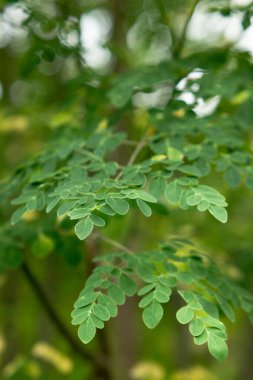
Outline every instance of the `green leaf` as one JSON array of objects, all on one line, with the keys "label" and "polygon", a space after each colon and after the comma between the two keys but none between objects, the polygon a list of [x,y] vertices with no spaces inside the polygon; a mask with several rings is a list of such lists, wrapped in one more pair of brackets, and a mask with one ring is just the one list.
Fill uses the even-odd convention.
[{"label": "green leaf", "polygon": [[36,210],[37,204],[37,199],[34,197],[33,197],[27,202],[26,207],[27,211],[32,211]]},{"label": "green leaf", "polygon": [[14,225],[19,221],[20,221],[23,215],[26,211],[26,208],[25,207],[21,207],[21,208],[16,209],[11,216],[11,217],[10,221],[12,225]]},{"label": "green leaf", "polygon": [[75,232],[77,236],[80,240],[83,240],[88,237],[91,233],[93,229],[94,225],[92,221],[89,217],[87,217],[76,224],[75,228]]},{"label": "green leaf", "polygon": [[118,286],[114,285],[112,285],[108,290],[108,294],[115,303],[119,305],[123,305],[125,301],[125,296],[123,292]]},{"label": "green leaf", "polygon": [[104,205],[99,207],[99,211],[100,211],[104,214],[111,216],[114,216],[115,214],[115,213],[111,207],[109,205],[105,204]]},{"label": "green leaf", "polygon": [[95,315],[93,314],[91,314],[91,318],[96,328],[101,329],[105,328],[104,327],[104,322],[99,318]]},{"label": "green leaf", "polygon": [[200,177],[202,176],[201,172],[196,166],[190,165],[184,165],[180,166],[177,170],[179,170],[179,171],[189,175],[192,176],[196,177]]},{"label": "green leaf", "polygon": [[205,329],[203,332],[203,333],[198,336],[194,336],[194,343],[197,345],[201,345],[207,342],[208,338],[208,335]]},{"label": "green leaf", "polygon": [[225,173],[224,178],[227,183],[233,188],[237,187],[240,183],[241,179],[241,174],[239,170],[234,166],[230,166]]},{"label": "green leaf", "polygon": [[229,319],[233,322],[235,321],[235,315],[233,310],[229,303],[225,301],[222,297],[219,297],[216,293],[215,297],[217,300],[221,309],[223,312],[227,317]]},{"label": "green leaf", "polygon": [[215,335],[209,333],[208,336],[208,347],[209,351],[213,357],[220,361],[220,362],[224,362],[228,354],[228,348],[226,342],[221,338]]},{"label": "green leaf", "polygon": [[91,294],[83,295],[79,296],[79,297],[75,303],[74,306],[76,308],[80,308],[90,304],[94,302],[95,302],[96,298],[97,298],[96,294],[92,293]]},{"label": "green leaf", "polygon": [[83,323],[89,316],[91,311],[87,310],[82,311],[82,309],[77,309],[81,311],[80,312],[78,315],[74,316],[71,322],[74,325],[79,325]]},{"label": "green leaf", "polygon": [[192,320],[189,326],[189,330],[192,335],[194,336],[198,336],[202,334],[205,328],[204,324],[202,320],[203,319],[197,318],[193,320]]},{"label": "green leaf", "polygon": [[141,199],[137,199],[137,204],[141,211],[146,217],[150,217],[152,214],[152,210],[150,206],[142,200]]},{"label": "green leaf", "polygon": [[155,290],[154,295],[155,300],[156,300],[161,303],[167,303],[169,301],[170,297],[170,296],[172,292],[170,288],[165,288],[164,286],[158,285]]},{"label": "green leaf", "polygon": [[178,292],[181,296],[187,303],[196,302],[197,299],[195,295],[192,291],[188,290],[184,290],[182,291],[178,291]]},{"label": "green leaf", "polygon": [[165,190],[165,194],[169,202],[173,204],[177,203],[179,200],[182,192],[182,188],[181,187],[178,183],[177,180],[174,180],[167,185]]},{"label": "green leaf", "polygon": [[206,312],[208,314],[214,319],[218,320],[219,318],[219,312],[217,307],[216,304],[200,296],[198,296],[198,300],[203,307],[203,308]]},{"label": "green leaf", "polygon": [[179,281],[188,285],[189,285],[195,282],[195,280],[193,276],[192,277],[191,273],[187,272],[179,272],[174,275],[177,277],[178,281]]},{"label": "green leaf", "polygon": [[114,211],[118,214],[121,215],[126,215],[129,209],[129,203],[122,199],[108,197],[108,198],[105,199],[105,201],[111,208]]},{"label": "green leaf", "polygon": [[69,211],[76,205],[77,201],[69,201],[64,203],[58,208],[57,212],[57,216],[59,216],[63,215]]},{"label": "green leaf", "polygon": [[198,211],[202,211],[201,212],[208,210],[208,209],[210,206],[210,202],[209,202],[205,200],[203,201],[201,201],[197,206]]},{"label": "green leaf", "polygon": [[155,283],[151,283],[151,284],[146,285],[139,290],[137,294],[140,296],[145,294],[149,292],[155,287]]},{"label": "green leaf", "polygon": [[154,196],[147,192],[141,189],[135,189],[134,192],[135,196],[140,199],[144,201],[152,203],[156,203],[157,201],[157,200]]},{"label": "green leaf", "polygon": [[187,203],[188,205],[193,206],[198,205],[201,201],[202,200],[201,196],[197,194],[195,194],[191,195],[188,199],[187,197]]},{"label": "green leaf", "polygon": [[162,318],[163,314],[163,309],[161,305],[155,300],[153,300],[144,310],[142,315],[143,319],[144,322],[147,327],[151,329],[155,328],[159,323]]},{"label": "green leaf", "polygon": [[93,311],[96,316],[100,319],[104,321],[106,321],[110,319],[110,314],[107,309],[103,306],[99,304],[94,304],[93,307]]},{"label": "green leaf", "polygon": [[151,292],[149,293],[143,297],[139,303],[139,305],[137,305],[141,308],[144,308],[151,303],[154,299],[154,292]]},{"label": "green leaf", "polygon": [[221,207],[222,206],[211,205],[208,210],[216,219],[223,223],[226,223],[228,218],[227,212],[225,208]]},{"label": "green leaf", "polygon": [[194,312],[192,310],[189,306],[184,306],[177,311],[176,316],[177,320],[182,324],[186,324],[188,323],[192,320],[194,316]]},{"label": "green leaf", "polygon": [[73,220],[80,219],[90,215],[90,208],[86,207],[79,207],[81,208],[77,208],[68,212],[68,215],[72,221]]},{"label": "green leaf", "polygon": [[78,335],[81,341],[85,344],[89,343],[94,337],[96,333],[96,328],[92,319],[89,317],[81,324],[78,330]]},{"label": "green leaf", "polygon": [[99,216],[94,214],[90,214],[92,215],[90,217],[94,225],[100,227],[104,227],[105,225],[105,220]]},{"label": "green leaf", "polygon": [[227,206],[227,204],[223,195],[222,195],[215,189],[209,186],[205,185],[198,185],[198,186],[194,188],[194,192],[202,197],[202,200],[205,200],[214,205],[223,207]]},{"label": "green leaf", "polygon": [[119,285],[120,287],[127,296],[133,296],[136,292],[137,288],[136,284],[130,277],[123,273],[122,273],[119,279]]},{"label": "green leaf", "polygon": [[103,294],[100,294],[98,297],[98,301],[101,305],[105,307],[109,313],[111,317],[116,317],[118,312],[118,311],[117,307],[114,301],[109,297]]},{"label": "green leaf", "polygon": [[150,181],[149,188],[149,193],[155,197],[157,199],[161,199],[159,198],[163,197],[166,185],[166,181],[165,180],[162,176],[158,176]]},{"label": "green leaf", "polygon": [[47,213],[51,212],[54,207],[59,203],[60,199],[59,195],[58,197],[52,199],[48,204],[46,209],[46,213]]}]

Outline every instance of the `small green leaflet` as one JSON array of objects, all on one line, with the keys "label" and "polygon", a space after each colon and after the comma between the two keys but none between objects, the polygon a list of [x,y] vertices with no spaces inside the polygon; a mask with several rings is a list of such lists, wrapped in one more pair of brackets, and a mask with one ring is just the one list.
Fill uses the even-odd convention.
[{"label": "small green leaflet", "polygon": [[141,189],[136,189],[135,188],[134,193],[136,196],[136,198],[138,198],[144,201],[152,203],[156,203],[157,202],[156,198],[149,193]]},{"label": "small green leaflet", "polygon": [[114,211],[118,214],[121,215],[126,215],[129,209],[129,204],[125,200],[116,198],[108,197],[105,201],[111,208]]},{"label": "small green leaflet", "polygon": [[99,304],[94,304],[93,307],[93,311],[96,316],[103,321],[106,321],[110,319],[110,315],[106,308],[102,306]]},{"label": "small green leaflet", "polygon": [[201,196],[197,194],[195,194],[191,195],[188,199],[187,197],[187,203],[188,205],[193,206],[198,205],[201,201],[202,200]]},{"label": "small green leaflet", "polygon": [[87,218],[83,219],[75,225],[75,232],[77,236],[80,240],[84,240],[86,238],[90,235],[93,229],[94,225],[92,221],[88,216]]},{"label": "small green leaflet", "polygon": [[202,320],[203,319],[197,318],[193,320],[192,320],[189,326],[189,330],[192,335],[194,336],[198,336],[202,334],[205,328],[204,324]]},{"label": "small green leaflet", "polygon": [[208,347],[209,351],[213,357],[220,361],[220,362],[224,362],[228,354],[228,348],[226,343],[225,340],[218,336],[214,334],[208,333]]},{"label": "small green leaflet", "polygon": [[239,170],[234,166],[230,166],[225,173],[224,178],[229,185],[233,188],[237,187],[240,183],[241,179],[241,174]]},{"label": "small green leaflet", "polygon": [[181,195],[182,189],[180,185],[178,184],[177,180],[175,180],[171,182],[166,186],[165,194],[167,198],[170,203],[175,204],[179,201]]},{"label": "small green leaflet", "polygon": [[114,285],[113,285],[109,288],[108,293],[108,294],[113,301],[117,304],[119,305],[123,305],[125,301],[125,296],[123,292],[118,286]]},{"label": "small green leaflet", "polygon": [[12,225],[15,225],[20,219],[21,221],[21,219],[23,215],[26,211],[26,208],[25,207],[21,207],[21,208],[16,209],[11,216],[11,217],[10,221]]},{"label": "small green leaflet", "polygon": [[59,216],[63,215],[68,212],[76,205],[77,201],[69,201],[64,203],[58,208],[57,212],[57,216]]},{"label": "small green leaflet", "polygon": [[155,300],[153,300],[144,310],[142,315],[143,319],[144,322],[147,327],[151,329],[155,328],[159,323],[162,318],[163,314],[163,309],[159,302],[158,302]]},{"label": "small green leaflet", "polygon": [[147,217],[150,217],[152,214],[152,210],[150,206],[144,201],[140,199],[137,199],[136,201],[138,206],[143,214]]},{"label": "small green leaflet", "polygon": [[192,176],[196,177],[200,177],[202,176],[201,172],[196,166],[190,165],[183,165],[178,168],[179,171],[189,175]]},{"label": "small green leaflet", "polygon": [[26,205],[26,209],[29,211],[33,211],[36,210],[37,205],[37,201],[35,197],[31,197],[33,198],[30,198]]},{"label": "small green leaflet", "polygon": [[211,214],[218,220],[223,223],[226,223],[228,219],[228,217],[226,209],[220,206],[212,205],[210,205],[209,209],[208,209]]},{"label": "small green leaflet", "polygon": [[136,283],[128,276],[126,274],[122,273],[119,279],[119,285],[120,287],[127,296],[132,296],[136,293],[137,289]]},{"label": "small green leaflet", "polygon": [[160,176],[154,178],[150,181],[149,188],[149,193],[155,197],[157,199],[161,198],[164,194],[166,183],[165,179],[160,175]]},{"label": "small green leaflet", "polygon": [[91,317],[89,317],[82,323],[78,329],[78,335],[81,341],[86,344],[90,342],[94,337],[96,333],[96,328],[93,321]]},{"label": "small green leaflet", "polygon": [[91,214],[91,219],[94,225],[100,227],[104,227],[105,225],[105,220],[99,216],[94,214]]},{"label": "small green leaflet", "polygon": [[90,313],[89,309],[87,310],[78,309],[76,309],[80,311],[79,314],[75,315],[72,320],[71,322],[73,325],[77,325],[81,324],[89,317]]},{"label": "small green leaflet", "polygon": [[47,213],[51,212],[54,207],[59,203],[60,199],[60,197],[58,196],[54,198],[48,203],[48,204],[46,208],[46,213]]},{"label": "small green leaflet", "polygon": [[189,306],[184,306],[177,311],[176,316],[177,320],[182,324],[186,324],[188,323],[192,320],[194,316],[194,312],[192,310]]},{"label": "small green leaflet", "polygon": [[203,332],[203,333],[197,336],[194,336],[194,343],[197,345],[201,345],[207,342],[208,338],[208,335],[205,329]]}]

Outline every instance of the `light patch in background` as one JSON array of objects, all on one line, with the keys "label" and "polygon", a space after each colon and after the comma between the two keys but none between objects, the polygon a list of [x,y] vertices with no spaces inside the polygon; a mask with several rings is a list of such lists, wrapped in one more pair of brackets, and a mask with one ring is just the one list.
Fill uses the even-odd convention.
[{"label": "light patch in background", "polygon": [[13,27],[16,26],[21,26],[23,22],[27,19],[28,15],[27,14],[21,6],[17,5],[11,5],[6,7],[3,15],[4,19],[9,22]]},{"label": "light patch in background", "polygon": [[39,342],[33,347],[32,352],[33,356],[34,356],[43,360],[49,363],[55,367],[59,372],[65,375],[71,373],[74,365],[72,359],[61,352],[52,346],[45,342]]},{"label": "light patch in background", "polygon": [[16,106],[22,106],[26,104],[32,96],[33,97],[35,96],[33,88],[29,83],[22,80],[17,80],[11,85],[9,93],[11,102]]},{"label": "light patch in background", "polygon": [[104,46],[110,37],[112,29],[112,20],[111,15],[108,11],[101,9],[97,9],[81,16],[80,24],[81,34],[81,43],[83,50],[82,55],[86,63],[90,66],[95,69],[100,69],[104,68],[110,64],[112,57],[110,51],[106,48]]},{"label": "light patch in background", "polygon": [[134,106],[138,108],[144,108],[146,109],[155,107],[156,108],[161,108],[165,107],[171,97],[172,89],[171,85],[170,84],[164,85],[165,84],[158,86],[157,87],[153,92],[149,93],[139,92],[133,95],[132,100]]},{"label": "light patch in background", "polygon": [[177,90],[182,91],[182,92],[177,99],[181,100],[190,105],[195,103],[197,98],[195,94],[199,89],[199,84],[197,83],[192,83],[189,90],[188,83],[190,81],[200,79],[204,74],[203,70],[201,70],[197,68],[187,75],[187,77],[183,78],[176,86]]},{"label": "light patch in background", "polygon": [[238,5],[245,6],[249,5],[252,1],[253,0],[231,0],[231,5]]},{"label": "light patch in background", "polygon": [[15,44],[14,50],[20,51],[24,51],[22,49],[24,42],[27,37],[27,33],[22,26],[22,23],[26,20],[28,16],[21,6],[17,5],[11,5],[7,6],[2,14],[0,14],[0,49],[6,46],[12,42],[16,43]]},{"label": "light patch in background", "polygon": [[188,31],[188,39],[195,41],[204,42],[204,41],[208,43],[208,45],[216,41],[224,42],[224,40],[230,42],[235,42],[240,36],[242,32],[241,19],[239,15],[233,15],[229,17],[225,17],[217,12],[211,13],[206,13],[204,9],[197,9],[195,13],[192,18]]},{"label": "light patch in background", "polygon": [[253,56],[253,25],[246,29],[246,30],[238,42],[235,46],[238,49],[243,51],[247,51],[251,53]]},{"label": "light patch in background", "polygon": [[199,98],[197,100],[198,105],[192,109],[199,117],[205,117],[211,115],[216,109],[219,104],[220,100],[220,96],[218,95],[206,100]]},{"label": "light patch in background", "polygon": [[75,30],[73,30],[66,33],[60,35],[60,38],[63,43],[68,46],[75,47],[78,45],[79,39],[78,32]]}]

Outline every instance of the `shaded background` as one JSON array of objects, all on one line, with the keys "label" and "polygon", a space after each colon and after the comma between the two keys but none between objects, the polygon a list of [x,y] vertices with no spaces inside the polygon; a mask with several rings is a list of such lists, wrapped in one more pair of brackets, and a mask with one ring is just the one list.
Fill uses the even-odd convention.
[{"label": "shaded background", "polygon": [[[83,123],[83,114],[87,112],[96,119],[103,121],[106,106],[103,91],[96,92],[97,80],[109,78],[127,69],[171,60],[177,53],[184,56],[219,48],[225,57],[231,53],[248,52],[249,68],[252,63],[253,45],[252,7],[250,1],[200,1],[178,0],[166,2],[162,0],[110,1],[102,0],[36,1],[0,1],[0,175],[5,180],[17,164],[35,154],[46,144],[49,135],[55,134],[60,139],[62,126],[74,127]],[[228,360],[223,364],[216,363],[209,355],[206,348],[194,346],[186,328],[178,326],[175,315],[179,300],[173,299],[166,309],[162,324],[154,331],[149,331],[143,326],[136,299],[121,308],[119,317],[111,322],[105,334],[110,348],[112,365],[116,379],[179,380],[225,380],[252,379],[253,331],[245,316],[238,312],[237,323],[228,325],[231,337],[229,341],[230,353]],[[90,364],[71,345],[59,331],[59,327],[49,318],[47,307],[39,302],[25,274],[18,269],[0,275],[1,306],[0,349],[1,379],[91,379]],[[226,269],[252,289],[253,256],[252,251],[252,203],[248,189],[238,188],[229,193],[230,219],[223,231],[217,222],[208,217],[189,212],[187,218],[183,212],[175,210],[162,219],[159,214],[148,221],[132,212],[127,216],[109,224],[107,234],[123,241],[134,250],[152,247],[155,240],[173,234],[188,236],[208,248]],[[82,287],[88,269],[85,258],[95,249],[107,250],[109,246],[92,242],[84,246],[73,236],[60,239],[50,232],[53,221],[45,217],[38,221],[32,217],[26,222],[37,225],[36,234],[24,228],[31,249],[27,256],[28,262],[59,317],[75,339],[76,329],[70,326],[70,313],[77,294]],[[151,94],[137,93],[132,100],[136,111],[129,127],[134,138],[139,137],[146,109],[166,104],[169,95],[159,88]],[[192,106],[199,117],[210,116],[219,102],[219,96],[210,96],[208,100],[194,97],[194,88],[187,88],[183,79],[178,85],[181,100]],[[99,351],[105,337],[98,338],[88,347],[92,351]],[[214,175],[213,180],[228,190]],[[198,77],[197,66],[192,78]],[[3,221],[9,212],[3,211]],[[249,118],[253,121],[251,112]]]}]

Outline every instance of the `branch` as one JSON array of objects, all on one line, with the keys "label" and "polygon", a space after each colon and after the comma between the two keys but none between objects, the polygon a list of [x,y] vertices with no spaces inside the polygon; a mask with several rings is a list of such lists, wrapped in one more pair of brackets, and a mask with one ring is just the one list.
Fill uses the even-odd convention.
[{"label": "branch", "polygon": [[101,234],[96,234],[96,236],[97,236],[102,240],[115,247],[116,248],[117,248],[125,252],[130,254],[134,254],[134,252],[132,250],[125,246],[112,239],[105,236]]},{"label": "branch", "polygon": [[191,20],[197,6],[200,1],[201,0],[194,0],[189,12],[189,14],[187,15],[185,23],[183,27],[181,35],[176,46],[175,45],[174,53],[174,57],[179,57],[182,51],[186,40],[186,36],[189,24]]},{"label": "branch", "polygon": [[39,282],[26,263],[23,263],[21,268],[22,268],[23,273],[41,304],[51,320],[59,332],[65,339],[73,350],[81,357],[86,360],[92,363],[97,371],[101,372],[101,370],[105,368],[106,364],[102,362],[100,358],[94,356],[83,348],[72,336],[68,331],[65,326],[62,322],[53,308]]},{"label": "branch", "polygon": [[[140,140],[138,144],[137,144],[128,161],[126,165],[126,167],[132,165],[136,159],[138,155],[142,149],[147,143],[146,139],[146,135],[142,140]],[[120,179],[122,175],[122,171],[120,171],[116,177],[115,180],[116,180]]]}]

